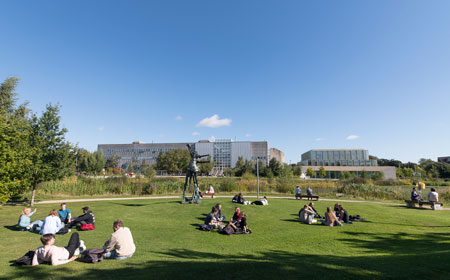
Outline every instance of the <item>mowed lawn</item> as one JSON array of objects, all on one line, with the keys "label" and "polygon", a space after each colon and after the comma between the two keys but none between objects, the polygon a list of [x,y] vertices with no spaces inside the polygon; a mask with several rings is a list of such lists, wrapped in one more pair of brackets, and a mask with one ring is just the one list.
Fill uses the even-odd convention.
[{"label": "mowed lawn", "polygon": [[[253,232],[249,235],[237,235],[229,236],[197,230],[197,226],[215,203],[221,202],[228,221],[236,205],[228,199],[204,199],[201,205],[183,205],[173,199],[113,201],[107,202],[73,203],[68,205],[74,215],[79,215],[83,206],[90,206],[96,217],[96,230],[79,234],[89,248],[100,248],[112,233],[112,222],[119,217],[132,232],[138,249],[130,260],[121,261],[107,260],[97,264],[88,264],[77,262],[55,267],[44,265],[37,267],[20,267],[10,266],[10,261],[17,259],[28,251],[40,246],[39,235],[27,232],[14,231],[11,226],[16,225],[22,206],[0,206],[0,279],[180,279],[299,279],[307,276],[313,279],[364,279],[387,278],[448,279],[450,274],[450,211],[416,210],[394,205],[383,205],[364,203],[344,203],[351,215],[360,214],[368,222],[359,222],[341,227],[328,227],[316,225],[306,225],[296,222],[298,209],[307,202],[284,199],[271,199],[268,206],[240,206],[248,215],[248,223]],[[58,208],[58,204],[38,205],[38,212],[31,219],[43,219],[50,209]],[[332,206],[334,202],[318,201],[315,208],[321,213],[325,212],[326,206]],[[57,236],[56,246],[65,246],[71,233],[64,236]]]}]

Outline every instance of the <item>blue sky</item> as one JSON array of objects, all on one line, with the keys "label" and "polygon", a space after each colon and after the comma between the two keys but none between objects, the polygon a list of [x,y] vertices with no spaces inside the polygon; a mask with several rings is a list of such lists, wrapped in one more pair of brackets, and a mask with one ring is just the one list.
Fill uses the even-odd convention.
[{"label": "blue sky", "polygon": [[450,154],[450,1],[142,1],[1,1],[0,80],[17,75],[21,80],[18,90],[22,101],[28,100],[33,111],[42,111],[47,103],[60,103],[63,124],[68,130],[68,140],[92,151],[101,143],[162,142],[195,141],[212,137],[242,140],[267,140],[269,145],[285,152],[287,162],[297,162],[304,151],[316,148],[365,148],[374,156],[417,162],[422,157],[435,159]]}]

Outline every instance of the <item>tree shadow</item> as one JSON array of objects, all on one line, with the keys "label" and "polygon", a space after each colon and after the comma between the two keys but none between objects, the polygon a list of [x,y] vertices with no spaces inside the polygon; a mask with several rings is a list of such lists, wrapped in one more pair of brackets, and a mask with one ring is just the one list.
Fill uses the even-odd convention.
[{"label": "tree shadow", "polygon": [[[415,278],[438,279],[446,279],[450,271],[450,233],[404,234],[370,233],[344,232],[349,238],[339,239],[335,242],[346,242],[356,251],[339,254],[319,254],[297,253],[274,249],[255,252],[245,252],[229,254],[221,253],[219,249],[215,252],[205,252],[198,250],[180,249],[152,252],[156,260],[150,260],[145,262],[129,260],[122,261],[106,260],[105,262],[116,262],[121,265],[115,268],[105,267],[100,264],[83,266],[82,269],[71,275],[66,272],[66,268],[60,267],[51,270],[51,277],[55,278],[76,279],[146,279],[150,277],[158,279],[172,279],[176,278],[191,279],[204,279],[214,277],[214,279],[298,279],[302,278],[321,279],[377,279],[381,278],[400,279],[409,279],[413,274]],[[39,266],[31,271],[27,269],[16,269],[13,275],[8,275],[1,279],[22,278],[35,279],[46,279],[50,276],[48,269]]]},{"label": "tree shadow", "polygon": [[114,204],[122,206],[135,207],[147,206],[150,204],[128,204],[116,203],[112,203]]}]

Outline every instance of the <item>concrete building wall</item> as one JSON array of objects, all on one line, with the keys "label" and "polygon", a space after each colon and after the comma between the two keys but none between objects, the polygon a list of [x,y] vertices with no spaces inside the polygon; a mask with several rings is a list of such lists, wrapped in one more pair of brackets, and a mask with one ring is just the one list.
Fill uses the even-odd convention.
[{"label": "concrete building wall", "polygon": [[236,164],[237,161],[239,157],[243,157],[244,160],[250,160],[252,156],[251,146],[251,142],[232,142],[231,147],[231,168],[235,168]]},{"label": "concrete building wall", "polygon": [[438,162],[450,163],[450,156],[445,156],[447,157],[438,157]]},{"label": "concrete building wall", "polygon": [[285,156],[284,152],[281,151],[275,148],[270,148],[269,153],[269,161],[273,158],[275,158],[278,162],[283,163],[285,162]]}]

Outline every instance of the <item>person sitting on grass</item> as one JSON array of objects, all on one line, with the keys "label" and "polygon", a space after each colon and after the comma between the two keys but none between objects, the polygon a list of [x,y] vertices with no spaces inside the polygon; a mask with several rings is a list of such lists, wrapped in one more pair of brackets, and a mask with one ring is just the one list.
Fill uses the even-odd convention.
[{"label": "person sitting on grass", "polygon": [[314,203],[312,202],[311,201],[308,205],[314,212],[314,217],[317,217],[321,219],[322,217],[314,207]]},{"label": "person sitting on grass", "polygon": [[234,229],[236,233],[242,233],[247,234],[251,233],[251,232],[248,227],[246,220],[247,216],[245,212],[241,212],[239,216],[240,216],[240,222],[235,224],[230,222],[229,225],[230,226]]},{"label": "person sitting on grass", "polygon": [[49,234],[53,234],[53,235],[57,233],[62,229],[64,228],[64,223],[63,225],[58,215],[56,209],[54,209],[50,211],[49,215],[45,218],[41,227],[40,235],[44,235]]},{"label": "person sitting on grass", "polygon": [[298,217],[299,222],[305,223],[306,224],[310,224],[314,222],[316,222],[317,221],[313,219],[314,217],[315,212],[307,205],[303,205],[305,206],[299,211],[299,219]]},{"label": "person sitting on grass", "polygon": [[71,220],[71,213],[70,209],[66,208],[66,203],[61,203],[61,208],[58,212],[59,217],[63,223],[67,225]]},{"label": "person sitting on grass", "polygon": [[339,205],[339,221],[348,224],[352,224],[352,222],[350,220],[349,215],[346,209],[341,205]]},{"label": "person sitting on grass", "polygon": [[332,210],[331,207],[327,207],[327,211],[324,216],[325,216],[325,219],[323,220],[322,221],[323,224],[327,226],[332,226],[330,227],[337,225],[335,226],[340,226],[342,225],[338,220],[336,216]]},{"label": "person sitting on grass", "polygon": [[439,200],[439,194],[437,193],[435,188],[431,188],[431,190],[428,194],[428,200],[431,202],[438,202]]},{"label": "person sitting on grass", "polygon": [[74,261],[77,257],[74,252],[81,246],[78,233],[74,232],[70,238],[68,245],[65,247],[58,247],[54,245],[55,239],[55,234],[44,234],[40,239],[43,245],[36,249],[32,262],[33,267],[34,266],[45,263],[49,263],[53,266],[64,264]]},{"label": "person sitting on grass", "polygon": [[113,222],[113,229],[114,233],[113,233],[108,241],[106,241],[103,248],[105,251],[104,257],[107,259],[113,259],[122,260],[127,259],[132,257],[136,249],[131,232],[128,227],[123,227],[123,223],[120,219]]},{"label": "person sitting on grass", "polygon": [[340,206],[337,202],[334,206],[334,209],[333,210],[336,217],[339,218],[340,214],[341,204]]},{"label": "person sitting on grass", "polygon": [[217,212],[216,219],[217,221],[222,222],[225,218],[225,216],[222,216],[222,205],[219,203],[215,205],[212,209],[212,211],[214,211],[214,207],[217,208]]},{"label": "person sitting on grass", "polygon": [[74,219],[68,224],[68,228],[71,228],[80,224],[80,229],[83,230],[91,230],[95,229],[95,217],[91,210],[87,206],[82,208],[84,214],[78,217],[74,217]]},{"label": "person sitting on grass", "polygon": [[213,207],[211,213],[209,213],[205,219],[204,224],[216,227],[219,225],[220,225],[220,221],[217,220],[218,210],[216,207]]},{"label": "person sitting on grass", "polygon": [[296,199],[300,199],[296,196],[298,195],[301,195],[301,190],[300,186],[296,186],[295,191]]},{"label": "person sitting on grass", "polygon": [[36,208],[31,213],[31,208],[28,208],[28,207],[23,210],[18,222],[19,229],[23,231],[28,230],[26,231],[31,231],[40,230],[41,227],[43,223],[41,220],[37,220],[31,223],[31,219],[30,217],[35,214],[37,210]]},{"label": "person sitting on grass", "polygon": [[307,196],[312,196],[313,194],[313,193],[312,189],[308,186],[307,191]]},{"label": "person sitting on grass", "polygon": [[254,205],[268,205],[268,201],[265,195],[264,198],[260,200],[255,201],[250,204]]},{"label": "person sitting on grass", "polygon": [[240,209],[241,208],[237,207],[236,206],[235,211],[231,220],[232,223],[235,223],[240,222],[241,219],[240,214]]},{"label": "person sitting on grass", "polygon": [[245,199],[243,197],[242,193],[238,193],[240,194],[234,196],[232,200],[233,204],[234,203],[244,204],[245,203]]}]

